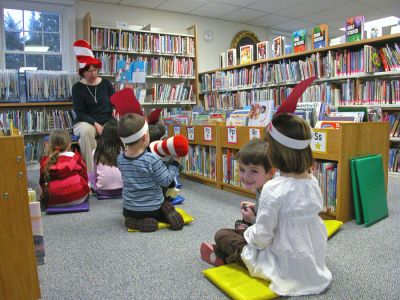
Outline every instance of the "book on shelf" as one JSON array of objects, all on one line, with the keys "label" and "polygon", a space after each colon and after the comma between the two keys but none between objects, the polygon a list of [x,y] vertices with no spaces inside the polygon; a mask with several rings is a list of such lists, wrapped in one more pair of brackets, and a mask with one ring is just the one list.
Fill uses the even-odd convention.
[{"label": "book on shelf", "polygon": [[227,65],[228,67],[233,66],[235,66],[237,63],[237,56],[236,49],[232,48],[234,49],[231,49],[227,50]]},{"label": "book on shelf", "polygon": [[244,46],[240,46],[240,64],[247,64],[252,62],[253,60],[253,45],[246,45]]},{"label": "book on shelf", "polygon": [[382,27],[380,26],[375,26],[371,27],[368,27],[366,30],[366,36],[368,39],[371,38],[381,37],[382,35]]},{"label": "book on shelf", "polygon": [[371,107],[367,107],[367,121],[370,122],[378,122],[382,121],[383,118],[382,107],[378,106],[373,106]]},{"label": "book on shelf", "polygon": [[252,102],[251,104],[251,108],[249,117],[248,126],[254,126],[265,127],[272,119],[272,118],[274,111],[274,101],[272,100],[265,100],[267,101]]},{"label": "book on shelf", "polygon": [[219,68],[223,68],[227,67],[227,65],[226,52],[220,52],[219,57]]},{"label": "book on shelf", "polygon": [[136,61],[138,60],[131,62],[130,70],[132,79],[131,82],[134,83],[144,83],[146,82],[147,68],[147,61]]},{"label": "book on shelf", "polygon": [[257,60],[261,60],[269,58],[268,52],[269,46],[269,42],[267,41],[263,41],[258,43],[257,44]]},{"label": "book on shelf", "polygon": [[299,29],[301,30],[294,31],[292,34],[292,43],[293,51],[294,53],[298,53],[306,50],[306,29]]},{"label": "book on shelf", "polygon": [[227,113],[226,122],[226,126],[246,126],[249,124],[248,123],[250,112],[249,110],[235,110],[237,111],[230,112],[229,115]]},{"label": "book on shelf", "polygon": [[323,129],[339,129],[340,127],[340,123],[342,122],[336,121],[317,121],[314,128]]},{"label": "book on shelf", "polygon": [[275,38],[274,38],[272,43],[272,47],[273,55],[274,57],[281,56],[284,54],[284,40],[283,36],[279,36]]},{"label": "book on shelf", "polygon": [[328,29],[328,25],[326,24],[321,24],[313,28],[312,43],[313,49],[323,48],[326,47],[329,39]]},{"label": "book on shelf", "polygon": [[333,111],[327,116],[325,116],[320,119],[325,121],[329,120],[344,121],[347,121],[352,122],[359,123],[363,122],[365,112],[363,111],[346,111],[348,112],[340,111]]},{"label": "book on shelf", "polygon": [[346,42],[350,42],[359,41],[363,39],[364,39],[364,27],[365,17],[363,16],[355,16],[348,18],[346,21],[345,27],[346,33]]}]

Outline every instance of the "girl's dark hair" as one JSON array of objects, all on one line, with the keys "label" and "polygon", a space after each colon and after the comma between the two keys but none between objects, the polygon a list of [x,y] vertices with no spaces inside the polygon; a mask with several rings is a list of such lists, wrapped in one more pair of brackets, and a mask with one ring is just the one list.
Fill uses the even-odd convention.
[{"label": "girl's dark hair", "polygon": [[102,133],[98,142],[97,141],[97,146],[94,155],[94,162],[97,164],[102,163],[100,164],[111,166],[117,166],[117,158],[120,153],[125,148],[118,134],[118,123],[115,119],[111,119],[104,125]]},{"label": "girl's dark hair", "polygon": [[149,124],[149,128],[150,142],[161,140],[164,135],[165,135],[166,131],[164,124],[157,122],[156,124],[150,125]]},{"label": "girl's dark hair", "polygon": [[[47,161],[43,171],[43,176],[46,184],[51,181],[51,177],[50,168],[58,162],[59,153],[62,152],[68,151],[71,143],[71,137],[69,132],[61,130],[56,130],[51,132],[49,139],[49,158]],[[48,193],[46,187],[44,191],[45,195],[43,201],[43,203],[46,207],[47,203]]]},{"label": "girl's dark hair", "polygon": [[[128,113],[123,116],[119,121],[118,126],[118,133],[119,137],[123,137],[125,138],[130,136],[136,133],[140,130],[141,130],[144,125],[145,121],[144,117],[140,115],[132,113]],[[138,143],[140,139],[136,141],[131,143],[125,144],[128,146],[134,145]]]},{"label": "girl's dark hair", "polygon": [[[289,148],[279,143],[267,133],[267,138],[269,142],[268,155],[273,166],[280,170],[282,172],[300,174],[308,170],[312,167],[313,163],[312,151],[310,146],[308,146],[304,149],[295,149]],[[285,113],[283,113],[273,118],[272,123],[276,130],[288,137],[299,140],[306,140],[311,139],[311,131],[308,123],[297,115]]]},{"label": "girl's dark hair", "polygon": [[268,145],[267,142],[264,142],[257,138],[253,138],[253,139],[249,141],[246,145],[241,148],[237,154],[236,157],[239,163],[246,165],[253,165],[258,166],[262,165],[267,174],[272,168],[270,161],[267,154],[267,149]]}]

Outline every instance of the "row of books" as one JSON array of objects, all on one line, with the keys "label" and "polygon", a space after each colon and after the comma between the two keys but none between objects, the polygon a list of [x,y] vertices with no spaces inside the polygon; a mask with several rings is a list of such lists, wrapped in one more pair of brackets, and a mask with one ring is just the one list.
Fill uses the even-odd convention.
[{"label": "row of books", "polygon": [[125,31],[105,28],[93,28],[91,31],[91,36],[90,40],[93,50],[112,50],[121,51],[144,52],[159,54],[174,54],[189,55],[193,56],[195,53],[194,37],[154,33],[146,33]]},{"label": "row of books", "polygon": [[18,128],[20,132],[25,134],[34,133],[45,133],[56,129],[69,130],[73,128],[74,112],[71,110],[52,110],[42,109],[40,110],[8,110],[0,113],[0,129],[8,130],[13,127]]},{"label": "row of books", "polygon": [[[113,54],[103,52],[95,53],[95,57],[102,61],[102,67],[99,74],[115,76],[117,81],[123,81],[127,80],[132,83],[132,75],[138,68],[142,69],[146,76],[185,77],[194,77],[194,63],[192,58],[179,58],[175,57],[171,58],[165,57],[155,57],[148,59],[147,57],[139,56],[135,57],[131,55]],[[138,64],[144,64],[141,66]]]},{"label": "row of books", "polygon": [[222,179],[224,183],[230,184],[236,186],[242,186],[239,176],[239,165],[236,159],[237,150],[231,149],[223,149],[222,160]]},{"label": "row of books", "polygon": [[35,251],[36,261],[37,265],[41,265],[45,263],[45,249],[44,240],[43,223],[41,213],[41,207],[40,202],[36,200],[36,194],[35,190],[29,189],[28,188],[29,204],[29,208],[31,221],[32,233]]},{"label": "row of books", "polygon": [[367,45],[360,49],[356,50],[352,50],[346,49],[321,53],[312,54],[308,57],[295,60],[283,60],[277,63],[263,63],[242,68],[215,72],[211,74],[202,74],[200,78],[201,90],[204,93],[216,91],[223,91],[233,89],[239,89],[243,87],[259,88],[273,84],[281,84],[294,83],[312,76],[322,79],[327,78],[332,78],[362,74],[373,71],[377,72],[384,71],[398,71],[400,68],[400,49],[399,45],[396,41],[393,45],[386,44],[386,47],[376,48]]},{"label": "row of books", "polygon": [[19,79],[18,72],[15,70],[9,70],[3,69],[1,70],[0,71],[0,102],[3,102],[19,100]]},{"label": "row of books", "polygon": [[15,102],[20,101],[35,102],[58,101],[67,101],[72,99],[72,86],[81,79],[78,74],[74,72],[54,71],[26,71],[21,73],[17,70],[0,70],[0,102]]},{"label": "row of books", "polygon": [[337,187],[337,162],[332,162],[316,161],[312,172],[318,181],[321,191],[323,198],[323,212],[328,213],[334,213],[336,210],[336,203],[337,197],[336,193]]},{"label": "row of books", "polygon": [[192,85],[184,85],[184,82],[176,85],[166,84],[153,84],[152,91],[152,103],[170,103],[189,102],[193,99],[193,90]]},{"label": "row of books", "polygon": [[212,179],[216,179],[216,148],[211,146],[195,145],[190,145],[188,155],[184,158],[182,163],[183,167],[183,172],[195,175],[200,175]]},{"label": "row of books", "polygon": [[389,133],[390,137],[400,137],[400,112],[386,112],[384,113],[383,114],[382,121],[390,122],[389,123]]},{"label": "row of books", "polygon": [[24,147],[25,153],[25,160],[27,165],[38,163],[40,161],[43,151],[43,141],[41,140],[35,139],[31,139],[26,142]]},{"label": "row of books", "polygon": [[391,148],[389,151],[389,171],[391,172],[395,172],[399,173],[400,171],[400,148]]}]

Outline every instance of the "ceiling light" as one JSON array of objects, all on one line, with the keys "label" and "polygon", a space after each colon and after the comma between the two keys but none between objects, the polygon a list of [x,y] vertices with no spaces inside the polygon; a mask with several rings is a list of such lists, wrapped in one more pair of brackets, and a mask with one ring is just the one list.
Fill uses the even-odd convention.
[{"label": "ceiling light", "polygon": [[24,51],[31,52],[47,52],[49,48],[48,46],[25,46],[24,49]]}]

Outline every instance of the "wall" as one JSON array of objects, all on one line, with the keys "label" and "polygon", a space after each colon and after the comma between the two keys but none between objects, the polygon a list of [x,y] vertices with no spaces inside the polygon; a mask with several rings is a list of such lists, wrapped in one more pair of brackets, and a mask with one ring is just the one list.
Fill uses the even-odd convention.
[{"label": "wall", "polygon": [[[166,31],[177,32],[194,24],[197,24],[198,34],[198,72],[219,68],[219,53],[225,51],[230,48],[230,44],[232,39],[237,32],[244,30],[248,30],[254,32],[261,41],[268,39],[267,30],[266,28],[208,18],[185,14],[175,13],[121,5],[106,4],[94,2],[80,1],[76,1],[76,16],[77,20],[76,27],[77,38],[82,38],[82,18],[87,12],[91,12],[92,22],[94,25],[116,27],[116,21],[126,22],[130,25],[144,25],[151,23],[152,27],[162,28]],[[210,43],[203,40],[203,34],[206,29],[211,29],[214,33],[214,40]]]}]

